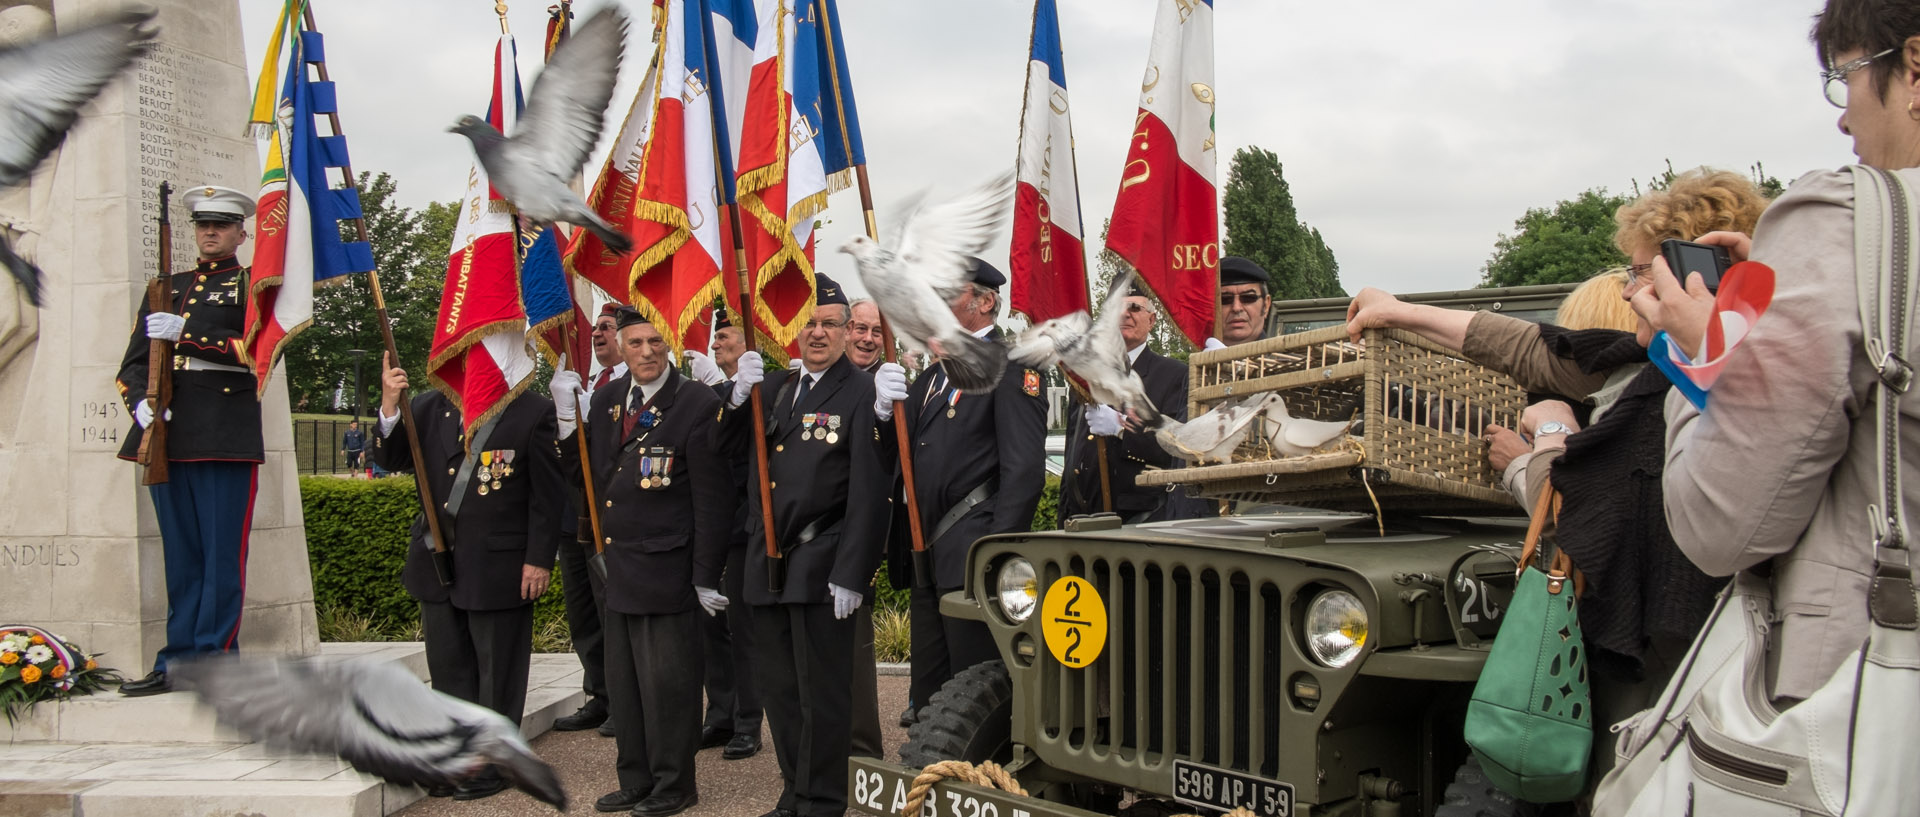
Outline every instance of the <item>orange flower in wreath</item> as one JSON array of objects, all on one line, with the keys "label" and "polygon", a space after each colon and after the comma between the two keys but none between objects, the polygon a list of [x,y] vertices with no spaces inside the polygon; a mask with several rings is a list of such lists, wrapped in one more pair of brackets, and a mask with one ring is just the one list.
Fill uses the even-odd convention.
[{"label": "orange flower in wreath", "polygon": [[46,643],[44,637],[36,634],[30,637],[30,643],[34,645],[43,645]]},{"label": "orange flower in wreath", "polygon": [[0,665],[12,665],[18,663],[20,659],[20,653],[10,652],[0,652]]},{"label": "orange flower in wreath", "polygon": [[97,669],[97,662],[93,659],[89,658],[85,663],[85,669],[89,671]]},{"label": "orange flower in wreath", "polygon": [[51,679],[58,680],[62,678],[67,674],[67,670],[65,666],[57,663],[48,671],[48,675]]},{"label": "orange flower in wreath", "polygon": [[20,678],[24,684],[32,684],[37,682],[41,678],[42,672],[39,668],[29,664],[21,669],[21,673]]}]

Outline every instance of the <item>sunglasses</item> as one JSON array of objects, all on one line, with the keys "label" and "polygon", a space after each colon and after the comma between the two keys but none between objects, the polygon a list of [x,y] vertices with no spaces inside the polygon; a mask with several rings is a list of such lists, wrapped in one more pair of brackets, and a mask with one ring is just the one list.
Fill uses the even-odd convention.
[{"label": "sunglasses", "polygon": [[1131,314],[1146,313],[1152,311],[1142,305],[1133,303],[1126,304],[1125,311]]},{"label": "sunglasses", "polygon": [[[1251,305],[1257,303],[1264,297],[1264,293],[1249,291],[1238,293],[1238,304],[1243,305]],[[1235,293],[1221,293],[1219,303],[1223,306],[1232,306],[1235,302]]]}]

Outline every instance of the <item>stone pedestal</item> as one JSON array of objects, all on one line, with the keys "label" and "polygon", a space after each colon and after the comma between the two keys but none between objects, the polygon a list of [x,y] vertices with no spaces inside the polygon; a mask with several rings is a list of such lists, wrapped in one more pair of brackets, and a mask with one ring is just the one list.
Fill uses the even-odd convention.
[{"label": "stone pedestal", "polygon": [[[251,96],[237,0],[144,0],[159,11],[160,47],[91,104],[59,153],[42,168],[30,187],[0,197],[0,222],[46,273],[45,307],[35,314],[12,284],[0,279],[0,533],[0,623],[33,623],[74,640],[132,678],[145,674],[165,640],[166,597],[161,542],[152,506],[134,465],[115,456],[131,424],[113,384],[145,283],[158,269],[157,185],[167,179],[178,190],[209,182],[251,192],[259,187],[260,165],[255,141],[243,135]],[[318,643],[284,375],[277,371],[263,400],[266,455],[254,510],[240,644],[248,651],[311,654]],[[61,0],[21,3],[0,2],[0,39],[50,23],[64,29],[120,5],[119,0]],[[190,267],[194,256],[187,214],[177,193],[174,199],[175,270]]]}]

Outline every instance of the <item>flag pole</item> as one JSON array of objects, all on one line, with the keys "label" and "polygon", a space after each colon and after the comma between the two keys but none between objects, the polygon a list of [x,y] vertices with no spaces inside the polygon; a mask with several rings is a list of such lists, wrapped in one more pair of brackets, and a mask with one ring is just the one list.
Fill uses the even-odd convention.
[{"label": "flag pole", "polygon": [[[932,587],[932,564],[925,540],[915,485],[915,476],[908,430],[904,421],[905,400],[895,400],[893,422],[903,482],[915,576],[914,581],[928,587]],[[825,51],[828,62],[837,121],[842,131],[842,145],[848,154],[847,159],[855,174],[867,237],[877,242],[879,237],[866,163],[853,163],[851,142],[846,131],[845,103],[839,81],[839,68],[837,64],[838,44],[833,40],[834,22],[826,3],[815,1],[820,15],[822,30],[828,46]],[[880,318],[885,362],[892,363],[897,359],[895,339],[885,315],[881,313]]]},{"label": "flag pole", "polygon": [[[418,430],[410,400],[401,399],[398,406],[414,468],[415,483],[427,523],[433,563],[437,578],[443,587],[453,585],[452,558],[428,482]],[[376,265],[367,275],[386,354],[396,368],[400,360]],[[352,220],[359,241],[370,243],[370,235],[363,217]],[[302,5],[305,30],[318,31],[310,2]],[[327,113],[332,133],[343,136],[338,111]],[[330,81],[325,63],[316,64],[319,81]],[[357,182],[350,165],[341,165],[349,185]]]}]

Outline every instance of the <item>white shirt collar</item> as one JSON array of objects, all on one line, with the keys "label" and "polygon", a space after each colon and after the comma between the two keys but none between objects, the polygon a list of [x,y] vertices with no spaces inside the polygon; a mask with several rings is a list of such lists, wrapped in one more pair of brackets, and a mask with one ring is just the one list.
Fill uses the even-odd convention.
[{"label": "white shirt collar", "polygon": [[1140,356],[1147,348],[1148,344],[1144,342],[1128,350],[1126,354],[1128,361],[1130,367],[1135,364]]},{"label": "white shirt collar", "polygon": [[989,323],[988,325],[972,333],[973,336],[979,338],[985,338],[995,329],[995,324]]},{"label": "white shirt collar", "polygon": [[642,383],[631,381],[628,396],[628,402],[632,403],[632,390],[637,387],[640,391],[642,403],[651,400],[672,374],[672,367],[666,367],[658,378],[650,382]]}]

